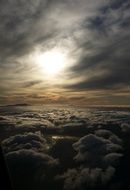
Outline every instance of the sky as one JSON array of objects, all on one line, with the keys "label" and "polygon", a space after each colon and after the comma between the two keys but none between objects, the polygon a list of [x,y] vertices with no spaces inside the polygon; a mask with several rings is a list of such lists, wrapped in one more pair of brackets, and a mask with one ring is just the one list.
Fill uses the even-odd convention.
[{"label": "sky", "polygon": [[23,103],[36,104],[57,103],[77,105],[118,105],[130,105],[130,17],[130,0],[71,0],[30,0],[0,0],[0,7],[1,8],[0,15],[0,104],[12,104]]}]

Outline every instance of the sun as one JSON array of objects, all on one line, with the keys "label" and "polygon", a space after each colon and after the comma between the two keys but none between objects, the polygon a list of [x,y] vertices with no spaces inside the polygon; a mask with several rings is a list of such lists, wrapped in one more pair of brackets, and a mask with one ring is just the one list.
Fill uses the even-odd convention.
[{"label": "sun", "polygon": [[52,50],[54,51],[48,51],[43,53],[38,56],[38,62],[46,75],[49,75],[54,76],[58,74],[64,69],[65,65],[65,57],[64,53],[61,53],[63,52]]}]

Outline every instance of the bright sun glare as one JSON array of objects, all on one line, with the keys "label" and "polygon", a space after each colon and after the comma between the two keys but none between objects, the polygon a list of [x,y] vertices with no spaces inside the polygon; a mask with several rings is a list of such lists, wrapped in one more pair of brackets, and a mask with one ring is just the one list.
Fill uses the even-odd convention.
[{"label": "bright sun glare", "polygon": [[59,51],[50,51],[46,52],[42,54],[41,53],[38,57],[38,61],[43,70],[45,74],[53,76],[58,74],[62,71],[65,66],[65,57],[64,53],[63,53]]}]

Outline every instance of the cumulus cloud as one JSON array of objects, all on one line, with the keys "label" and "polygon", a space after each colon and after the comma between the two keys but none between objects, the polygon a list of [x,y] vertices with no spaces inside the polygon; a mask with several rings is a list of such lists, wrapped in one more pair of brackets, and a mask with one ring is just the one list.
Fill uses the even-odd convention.
[{"label": "cumulus cloud", "polygon": [[111,141],[116,144],[121,144],[122,142],[122,140],[116,135],[109,130],[101,129],[97,130],[96,129],[95,134],[96,136],[103,137],[110,140]]},{"label": "cumulus cloud", "polygon": [[110,180],[113,175],[115,171],[116,170],[112,167],[109,167],[105,170],[104,170],[100,168],[88,169],[90,168],[85,168],[81,170],[72,169],[68,170],[69,171],[62,176],[64,179],[65,177],[64,185],[64,189],[68,189],[72,190],[77,189],[85,189],[87,187],[91,188],[96,186],[96,188],[100,187],[101,184],[104,185]]},{"label": "cumulus cloud", "polygon": [[32,132],[28,133],[21,135],[23,134],[17,134],[19,135],[12,136],[8,138],[3,141],[2,140],[2,145],[6,153],[7,152],[16,151],[22,149],[32,149],[36,151],[45,151],[49,148],[48,147],[46,140],[41,136],[37,134],[31,133]]},{"label": "cumulus cloud", "polygon": [[112,165],[116,163],[118,163],[120,157],[122,157],[122,154],[121,153],[117,153],[113,152],[115,153],[111,153],[105,156],[104,159],[104,160],[106,163],[111,165],[112,163]]},{"label": "cumulus cloud", "polygon": [[[44,164],[49,166],[50,164],[50,166],[54,164],[54,165],[57,164],[57,160],[55,160],[51,157],[46,154],[38,153],[32,150],[28,150],[22,149],[24,150],[13,151],[6,154],[7,160],[9,160],[9,162],[13,161],[12,162],[18,159],[20,161],[24,163],[24,162],[26,159],[27,156],[27,162],[29,162],[29,159],[31,163],[31,158],[35,160],[35,159],[37,160],[38,158],[39,162],[34,162],[35,164],[40,166],[40,165],[42,166],[41,162],[42,163],[43,161],[43,164],[46,163]],[[23,160],[22,158],[23,156]]]},{"label": "cumulus cloud", "polygon": [[122,123],[121,126],[122,131],[128,133],[126,132],[130,132],[130,124],[128,123]]},{"label": "cumulus cloud", "polygon": [[112,178],[113,177],[116,170],[116,166],[119,162],[119,159],[124,155],[120,152],[122,151],[122,147],[118,141],[117,142],[117,143],[109,138],[111,135],[115,135],[110,132],[106,131],[99,131],[99,136],[92,134],[87,135],[81,138],[77,142],[73,144],[74,149],[77,151],[77,155],[74,158],[78,164],[78,167],[71,169],[66,172],[61,176],[59,176],[59,178],[64,180],[64,189],[79,189],[92,188],[96,186],[96,188],[103,186],[109,182]]},{"label": "cumulus cloud", "polygon": [[[129,140],[129,133],[122,133],[122,129],[129,128],[129,112],[118,113],[114,111],[98,110],[75,109],[61,106],[57,107],[50,106],[38,107],[31,106],[27,107],[16,107],[12,110],[13,107],[4,107],[4,111],[3,116],[1,113],[0,123],[7,121],[7,123],[14,122],[18,127],[8,133],[2,144],[4,150],[14,182],[18,189],[20,183],[21,188],[27,189],[26,183],[31,189],[40,190],[46,187],[52,189],[55,185],[60,184],[61,186],[56,188],[62,189],[63,184],[64,189],[69,189],[78,190],[83,189],[106,188],[106,186],[115,180],[114,175],[121,177],[119,171],[121,169],[123,160],[129,149],[125,147]],[[57,161],[56,158],[59,158],[60,164],[56,166]],[[36,128],[32,134],[32,126]],[[35,186],[37,183],[37,188],[31,186]],[[121,166],[119,165],[121,160]],[[25,124],[26,128],[23,127]]]},{"label": "cumulus cloud", "polygon": [[15,127],[14,123],[10,121],[5,118],[4,118],[0,120],[0,127],[1,125],[0,129],[1,133],[11,131],[15,129]]},{"label": "cumulus cloud", "polygon": [[78,151],[78,153],[75,158],[76,161],[86,163],[88,167],[104,166],[103,160],[104,158],[104,156],[108,155],[114,152],[116,152],[122,150],[122,147],[120,145],[116,144],[111,141],[107,139],[101,138],[103,137],[98,137],[92,134],[86,136],[81,138],[78,142],[74,143],[73,146],[76,151]]},{"label": "cumulus cloud", "polygon": [[20,134],[13,136],[11,136],[1,142],[7,163],[14,187],[14,188],[23,190],[24,189],[42,189],[45,185],[47,180],[47,184],[51,184],[53,183],[53,179],[56,174],[58,165],[59,164],[58,159],[54,159],[54,158],[48,155],[48,151],[50,144],[47,143],[46,139],[42,137],[40,132],[34,133],[29,132],[31,133]]},{"label": "cumulus cloud", "polygon": [[53,177],[53,172],[58,163],[59,162],[55,159],[54,159],[46,154],[42,153],[39,153],[33,150],[31,150],[21,149],[23,150],[13,151],[6,154],[6,158],[13,182],[14,187],[20,189],[28,189],[26,188],[33,189],[42,189],[44,185],[46,180],[49,180],[45,177],[48,176],[50,183],[52,183]]}]

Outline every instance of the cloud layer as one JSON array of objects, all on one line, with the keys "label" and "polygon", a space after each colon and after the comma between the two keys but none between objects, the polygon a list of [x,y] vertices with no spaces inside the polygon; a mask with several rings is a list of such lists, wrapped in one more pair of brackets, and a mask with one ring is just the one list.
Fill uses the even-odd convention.
[{"label": "cloud layer", "polygon": [[35,190],[42,190],[42,188],[59,190],[64,189],[80,190],[81,189],[105,189],[109,190],[113,188],[117,190],[121,189],[128,189],[129,185],[129,131],[130,115],[129,110],[124,110],[118,109],[110,111],[108,108],[96,109],[77,109],[70,107],[56,106],[58,107],[48,106],[43,107],[39,106],[22,106],[17,105],[13,106],[5,106],[0,108],[1,112],[0,119],[0,139],[11,176],[15,188],[22,190],[30,189]]}]

